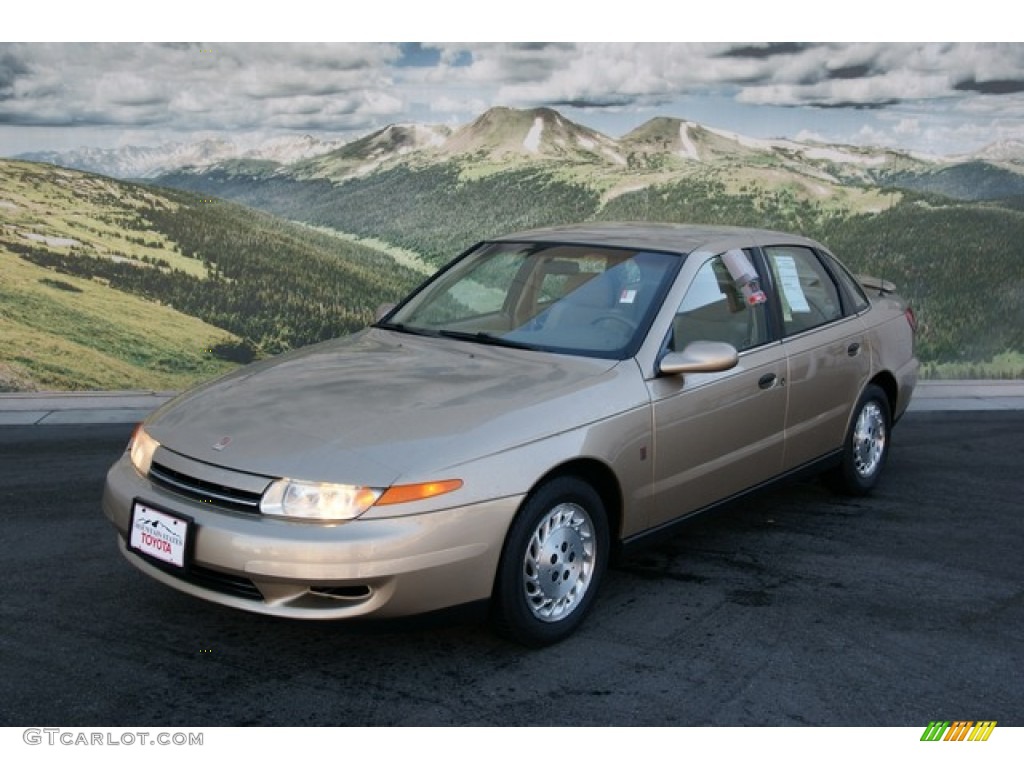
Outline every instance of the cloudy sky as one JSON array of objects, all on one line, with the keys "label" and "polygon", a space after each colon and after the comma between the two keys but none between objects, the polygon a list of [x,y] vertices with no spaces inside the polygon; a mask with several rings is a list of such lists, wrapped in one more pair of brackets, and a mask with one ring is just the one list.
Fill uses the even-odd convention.
[{"label": "cloudy sky", "polygon": [[553,107],[572,119],[617,138],[653,116],[674,116],[757,137],[811,138],[843,143],[884,145],[939,155],[966,153],[1003,139],[1024,140],[1024,43],[439,43],[28,43],[0,43],[0,157],[36,150],[146,145],[222,136],[247,145],[287,133],[308,133],[323,138],[354,137],[395,122],[463,124],[491,106]]}]

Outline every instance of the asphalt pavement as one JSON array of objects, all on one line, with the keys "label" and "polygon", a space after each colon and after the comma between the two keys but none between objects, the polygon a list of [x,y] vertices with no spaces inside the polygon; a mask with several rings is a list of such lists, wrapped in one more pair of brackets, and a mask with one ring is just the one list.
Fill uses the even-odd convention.
[{"label": "asphalt pavement", "polygon": [[[814,480],[783,486],[701,519],[628,558],[609,572],[592,615],[577,634],[557,646],[533,651],[502,641],[477,620],[440,619],[424,624],[283,621],[202,602],[136,572],[119,554],[113,529],[100,511],[104,473],[124,450],[130,423],[0,427],[0,575],[6,588],[0,609],[0,726],[391,726],[479,725],[488,726],[912,726],[911,745],[931,720],[997,720],[991,744],[952,744],[987,765],[984,749],[1024,723],[1024,595],[1019,574],[1024,535],[1020,514],[1023,412],[911,412],[896,428],[887,472],[871,497],[853,499],[836,495]],[[832,746],[849,741],[838,733]]]},{"label": "asphalt pavement", "polygon": [[[133,391],[114,392],[68,392],[0,393],[0,426],[80,424],[121,424],[138,422],[173,396],[175,392]],[[1024,380],[984,380],[944,381],[919,381],[909,411],[1004,411],[1024,410]]]}]

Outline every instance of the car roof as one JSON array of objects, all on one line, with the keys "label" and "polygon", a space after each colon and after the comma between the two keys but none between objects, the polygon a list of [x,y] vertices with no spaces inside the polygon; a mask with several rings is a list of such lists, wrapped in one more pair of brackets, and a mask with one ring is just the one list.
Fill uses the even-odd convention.
[{"label": "car roof", "polygon": [[703,246],[713,243],[719,247],[747,247],[758,244],[796,244],[820,247],[817,243],[802,236],[764,229],[729,226],[636,222],[591,222],[530,230],[493,238],[491,242],[550,242],[594,246],[609,246],[674,252],[687,254]]}]

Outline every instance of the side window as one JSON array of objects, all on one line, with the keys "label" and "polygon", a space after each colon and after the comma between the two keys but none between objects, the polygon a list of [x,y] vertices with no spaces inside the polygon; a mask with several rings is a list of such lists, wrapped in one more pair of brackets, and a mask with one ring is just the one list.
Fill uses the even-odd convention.
[{"label": "side window", "polygon": [[765,252],[778,292],[782,312],[785,335],[793,335],[839,319],[843,316],[842,305],[836,284],[815,253],[806,247],[766,247]]},{"label": "side window", "polygon": [[671,351],[680,351],[692,341],[715,341],[728,343],[741,351],[763,344],[768,340],[766,309],[767,305],[764,301],[747,301],[720,255],[707,260],[699,269],[676,312],[669,346]]}]

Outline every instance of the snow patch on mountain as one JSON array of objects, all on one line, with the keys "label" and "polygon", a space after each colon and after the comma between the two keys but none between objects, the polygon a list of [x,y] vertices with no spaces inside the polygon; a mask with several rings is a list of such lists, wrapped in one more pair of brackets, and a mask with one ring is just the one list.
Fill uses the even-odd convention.
[{"label": "snow patch on mountain", "polygon": [[544,119],[540,116],[536,116],[530,129],[523,140],[523,147],[528,151],[535,154],[539,153],[541,140],[544,129]]},{"label": "snow patch on mountain", "polygon": [[684,158],[696,161],[700,160],[698,148],[689,135],[689,130],[691,123],[681,122],[679,128],[679,138],[681,146],[678,154]]},{"label": "snow patch on mountain", "polygon": [[280,137],[271,140],[243,153],[241,157],[251,159],[269,160],[285,165],[328,152],[343,146],[344,142],[339,140],[324,141],[309,135]]},{"label": "snow patch on mountain", "polygon": [[608,147],[602,147],[602,153],[614,163],[621,166],[628,166],[628,161],[623,155],[612,148]]},{"label": "snow patch on mountain", "polygon": [[824,146],[786,139],[760,139],[721,129],[708,127],[708,131],[735,142],[746,148],[766,152],[786,152],[801,155],[808,160],[832,162],[840,164],[867,167],[880,167],[887,163],[888,159],[884,152],[872,154],[855,152],[839,146]]},{"label": "snow patch on mountain", "polygon": [[21,235],[25,238],[37,242],[41,242],[50,247],[69,247],[76,246],[80,244],[77,240],[70,238],[47,236],[36,233],[28,233],[22,232]]},{"label": "snow patch on mountain", "polygon": [[807,159],[822,160],[844,164],[859,165],[870,167],[876,167],[884,165],[887,161],[886,155],[862,155],[849,152],[837,148],[823,147],[803,147],[801,150]]},{"label": "snow patch on mountain", "polygon": [[781,143],[775,141],[756,138],[718,128],[705,126],[704,129],[711,133],[734,142],[746,148],[762,151],[772,151]]}]

